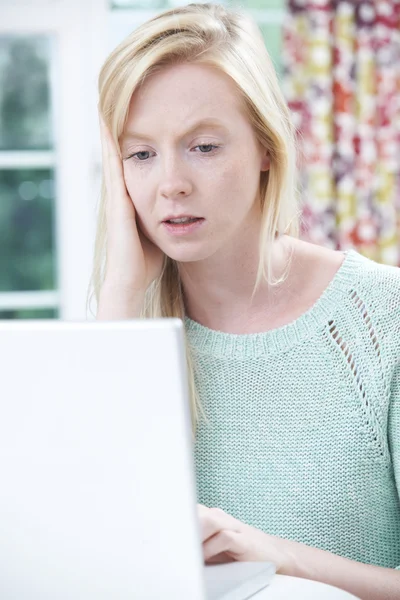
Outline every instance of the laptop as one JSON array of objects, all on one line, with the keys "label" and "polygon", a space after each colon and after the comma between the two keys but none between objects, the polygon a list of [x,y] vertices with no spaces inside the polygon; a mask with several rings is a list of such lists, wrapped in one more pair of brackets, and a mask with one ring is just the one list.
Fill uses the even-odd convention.
[{"label": "laptop", "polygon": [[2,600],[244,600],[268,586],[276,572],[273,563],[241,562],[204,566],[198,519],[184,343],[183,323],[179,318],[105,322],[69,322],[49,320],[0,321],[0,596]]}]

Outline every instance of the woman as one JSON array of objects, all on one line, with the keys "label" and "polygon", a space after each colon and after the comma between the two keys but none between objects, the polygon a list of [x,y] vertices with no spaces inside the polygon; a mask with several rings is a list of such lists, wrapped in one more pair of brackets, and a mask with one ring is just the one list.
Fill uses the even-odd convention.
[{"label": "woman", "polygon": [[99,83],[104,175],[96,241],[93,283],[98,305],[97,319],[180,316],[185,324],[195,444],[194,448],[205,561],[273,560],[279,572],[329,583],[363,598],[400,598],[400,506],[400,274],[397,268],[377,264],[352,250],[344,252],[330,250],[299,240],[299,206],[297,198],[295,137],[289,114],[259,30],[251,20],[219,5],[191,5],[163,13],[138,28],[113,51],[101,69]]}]

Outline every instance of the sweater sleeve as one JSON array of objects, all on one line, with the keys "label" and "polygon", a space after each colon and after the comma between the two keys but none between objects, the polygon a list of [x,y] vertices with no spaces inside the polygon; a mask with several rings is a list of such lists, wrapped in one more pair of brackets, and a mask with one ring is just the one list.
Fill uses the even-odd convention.
[{"label": "sweater sleeve", "polygon": [[[400,502],[400,357],[399,355],[394,371],[394,375],[392,380],[391,393],[391,401],[389,409],[388,422],[388,438],[393,467],[394,471],[394,475]],[[396,567],[396,569],[400,571],[400,565]]]}]

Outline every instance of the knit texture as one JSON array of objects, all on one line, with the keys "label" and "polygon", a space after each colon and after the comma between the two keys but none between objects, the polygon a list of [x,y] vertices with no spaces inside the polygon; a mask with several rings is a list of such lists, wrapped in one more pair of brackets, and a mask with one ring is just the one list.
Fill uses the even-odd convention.
[{"label": "knit texture", "polygon": [[267,332],[252,334],[232,334],[211,330],[185,316],[185,328],[194,361],[195,380],[208,422],[200,420],[194,445],[198,502],[210,507],[219,507],[240,520],[268,533],[307,544],[360,562],[393,568],[400,567],[400,269],[377,263],[350,249],[332,281],[312,307],[290,324]]}]

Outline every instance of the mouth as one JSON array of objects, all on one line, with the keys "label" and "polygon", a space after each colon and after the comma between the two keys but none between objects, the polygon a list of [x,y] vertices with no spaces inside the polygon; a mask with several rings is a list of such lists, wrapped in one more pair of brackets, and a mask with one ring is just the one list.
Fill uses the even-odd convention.
[{"label": "mouth", "polygon": [[183,222],[171,222],[171,220],[167,220],[163,222],[164,227],[166,228],[167,232],[173,235],[184,235],[193,232],[201,227],[206,220],[203,218],[194,217]]},{"label": "mouth", "polygon": [[176,217],[172,217],[163,221],[163,223],[178,224],[185,224],[197,221],[203,219],[199,217],[192,216],[186,215],[188,216]]}]

